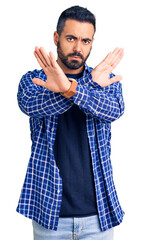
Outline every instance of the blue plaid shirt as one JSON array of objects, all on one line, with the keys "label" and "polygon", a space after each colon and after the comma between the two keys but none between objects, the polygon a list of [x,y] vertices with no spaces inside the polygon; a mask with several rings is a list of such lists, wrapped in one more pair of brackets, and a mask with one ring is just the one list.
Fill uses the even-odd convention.
[{"label": "blue plaid shirt", "polygon": [[[56,164],[53,151],[53,146],[55,139],[58,121],[58,115],[62,114],[75,104],[79,106],[82,111],[86,114],[86,124],[91,153],[93,170],[95,183],[98,213],[102,231],[104,231],[121,223],[123,218],[124,213],[120,205],[114,183],[113,178],[113,174],[110,156],[111,149],[110,145],[111,133],[111,122],[119,118],[124,113],[124,103],[122,93],[121,83],[117,82],[107,87],[103,88],[92,80],[91,70],[93,70],[85,64],[85,69],[82,77],[78,80],[78,84],[76,90],[77,94],[68,99],[64,97],[59,93],[55,93],[43,87],[37,85],[32,82],[32,78],[39,78],[45,81],[47,80],[46,76],[43,70],[36,70],[27,72],[22,78],[19,85],[18,94],[18,103],[21,110],[30,117],[30,125],[32,144],[32,149],[25,179],[17,208],[17,211],[27,217],[34,220],[47,229],[57,230],[62,196],[62,180],[59,173],[59,170]],[[111,72],[110,78],[114,76]]]}]

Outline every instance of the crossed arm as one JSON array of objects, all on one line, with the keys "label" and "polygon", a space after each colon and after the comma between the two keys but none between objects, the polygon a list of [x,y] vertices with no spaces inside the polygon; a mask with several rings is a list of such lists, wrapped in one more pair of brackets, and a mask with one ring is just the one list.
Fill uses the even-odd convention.
[{"label": "crossed arm", "polygon": [[[68,79],[65,75],[64,73],[57,63],[54,56],[52,52],[49,53],[49,56],[46,52],[42,47],[40,48],[36,47],[34,53],[35,56],[39,64],[44,71],[47,76],[48,81],[45,84],[45,82],[35,78],[33,81],[34,83],[44,87],[54,92],[64,92],[68,90],[70,86],[70,83]],[[102,62],[96,67],[91,71],[92,77],[94,82],[98,83],[101,87],[105,87],[110,85],[113,83],[120,81],[123,77],[120,75],[115,76],[109,79],[109,75],[113,70],[119,63],[121,60],[123,56],[123,49],[121,48],[117,48],[112,52],[110,52]]]},{"label": "crossed arm", "polygon": [[[70,82],[57,63],[52,53],[48,55],[43,48],[36,48],[34,54],[43,70],[45,74],[40,75],[36,72],[34,74],[30,72],[23,77],[19,86],[18,99],[19,105],[22,111],[28,115],[32,117],[41,117],[60,114],[68,110],[72,105],[74,103],[80,106],[87,114],[91,114],[93,117],[97,117],[105,121],[105,120],[109,122],[113,121],[120,117],[123,113],[124,109],[124,104],[122,96],[121,84],[119,82],[122,77],[118,76],[110,75],[111,71],[115,68],[120,61],[123,55],[123,49],[116,49],[111,53],[109,53],[105,59],[89,74],[88,78],[91,79],[92,87],[80,85],[79,83],[76,90],[77,94],[69,99],[67,99],[60,94],[60,92],[64,92],[68,90],[70,86]],[[47,81],[45,80],[43,76],[47,76]],[[98,87],[94,87],[96,83]]]}]

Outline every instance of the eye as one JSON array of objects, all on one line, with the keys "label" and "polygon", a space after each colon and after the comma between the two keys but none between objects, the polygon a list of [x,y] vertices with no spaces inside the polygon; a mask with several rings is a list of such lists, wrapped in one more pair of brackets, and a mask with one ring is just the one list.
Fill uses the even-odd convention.
[{"label": "eye", "polygon": [[73,37],[69,37],[66,39],[70,42],[73,42],[74,40],[74,38]]},{"label": "eye", "polygon": [[91,41],[87,39],[83,39],[84,44],[88,45],[88,43],[89,45]]}]

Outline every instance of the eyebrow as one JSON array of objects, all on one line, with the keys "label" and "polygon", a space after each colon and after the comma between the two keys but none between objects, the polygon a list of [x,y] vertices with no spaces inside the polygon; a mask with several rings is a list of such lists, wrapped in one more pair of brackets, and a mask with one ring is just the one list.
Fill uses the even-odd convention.
[{"label": "eyebrow", "polygon": [[[73,38],[73,39],[77,39],[78,38],[73,35],[66,35],[66,37]],[[81,39],[87,41],[92,41],[92,39],[86,38]]]}]

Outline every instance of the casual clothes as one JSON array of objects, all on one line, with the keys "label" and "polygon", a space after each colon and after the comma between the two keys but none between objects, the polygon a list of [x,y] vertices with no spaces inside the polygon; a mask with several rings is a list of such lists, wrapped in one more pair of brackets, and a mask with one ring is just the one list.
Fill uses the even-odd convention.
[{"label": "casual clothes", "polygon": [[[110,145],[111,133],[111,122],[119,118],[124,113],[124,103],[122,95],[121,82],[114,83],[107,87],[103,88],[93,81],[91,73],[92,69],[86,65],[82,76],[78,80],[78,84],[76,90],[77,94],[69,98],[70,99],[64,97],[59,93],[55,93],[43,87],[37,85],[32,82],[32,78],[39,78],[46,81],[46,76],[43,70],[35,70],[24,75],[20,81],[18,93],[18,103],[21,110],[30,117],[30,124],[32,144],[31,155],[29,162],[25,179],[18,204],[17,211],[27,217],[34,220],[39,224],[48,229],[57,230],[62,199],[63,185],[61,175],[55,160],[53,148],[56,137],[56,133],[58,125],[58,116],[66,112],[76,104],[86,116],[86,125],[87,133],[91,155],[93,173],[95,186],[97,207],[101,230],[104,231],[113,227],[121,223],[123,218],[124,213],[120,205],[114,183],[110,155],[111,149]],[[112,72],[109,77],[113,77]]]}]

